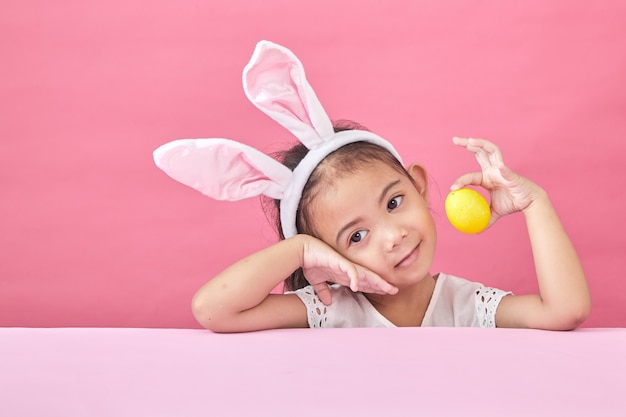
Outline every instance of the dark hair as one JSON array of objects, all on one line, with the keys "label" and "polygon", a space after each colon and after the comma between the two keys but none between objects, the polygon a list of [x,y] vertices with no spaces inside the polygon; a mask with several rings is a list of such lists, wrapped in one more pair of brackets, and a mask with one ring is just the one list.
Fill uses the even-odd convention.
[{"label": "dark hair", "polygon": [[[386,164],[412,180],[405,168],[389,151],[378,145],[363,141],[357,141],[343,146],[328,155],[313,171],[303,189],[296,216],[296,227],[299,233],[318,237],[309,220],[312,215],[309,211],[310,203],[321,190],[321,186],[332,184],[332,180],[340,178],[344,175],[354,173],[362,169],[364,163],[382,162]],[[274,156],[284,165],[293,171],[300,161],[308,154],[308,150],[303,144],[299,143],[284,151],[277,152]],[[280,219],[280,200],[266,199],[263,202],[264,209],[269,216],[273,217],[276,229],[281,240],[285,238],[283,234]],[[305,277],[301,267],[290,275],[284,282],[284,290],[293,291],[305,287],[309,284]],[[335,132],[350,130],[369,130],[358,123],[346,120],[340,120],[333,124]]]}]

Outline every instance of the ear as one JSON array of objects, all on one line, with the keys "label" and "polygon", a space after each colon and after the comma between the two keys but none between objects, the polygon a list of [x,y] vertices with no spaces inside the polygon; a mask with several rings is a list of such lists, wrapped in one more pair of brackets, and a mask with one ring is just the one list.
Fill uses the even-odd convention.
[{"label": "ear", "polygon": [[421,165],[417,163],[412,163],[407,170],[409,174],[413,180],[417,190],[427,202],[428,200],[428,177],[426,169]]},{"label": "ear", "polygon": [[282,199],[291,188],[293,172],[272,158],[253,148],[233,140],[216,139],[184,139],[172,141],[161,146],[154,151],[153,155],[156,165],[172,178],[214,199],[234,201],[256,196],[262,194],[275,199]]},{"label": "ear", "polygon": [[303,66],[297,57],[288,49],[268,41],[260,41],[257,45],[252,57],[243,72],[243,83],[244,91],[249,100],[258,108],[288,130],[296,137],[309,149],[313,149],[332,138],[334,133],[332,124],[316,95],[306,78]]}]

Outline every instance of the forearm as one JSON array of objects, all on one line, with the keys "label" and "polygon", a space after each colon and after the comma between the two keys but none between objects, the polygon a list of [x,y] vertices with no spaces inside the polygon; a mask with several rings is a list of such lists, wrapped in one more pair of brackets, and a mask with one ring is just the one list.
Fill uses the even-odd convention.
[{"label": "forearm", "polygon": [[303,245],[305,237],[301,236],[296,236],[277,243],[240,260],[223,271],[208,282],[198,290],[193,299],[193,311],[197,320],[206,327],[210,327],[212,323],[231,319],[238,314],[257,306],[265,300],[273,289],[295,270],[301,266]]},{"label": "forearm", "polygon": [[567,323],[572,322],[571,327],[575,327],[583,321],[588,316],[591,306],[590,296],[584,272],[580,260],[572,243],[562,225],[545,191],[539,189],[532,204],[524,210],[532,249],[542,305],[541,320],[545,320],[557,327],[570,327]]}]

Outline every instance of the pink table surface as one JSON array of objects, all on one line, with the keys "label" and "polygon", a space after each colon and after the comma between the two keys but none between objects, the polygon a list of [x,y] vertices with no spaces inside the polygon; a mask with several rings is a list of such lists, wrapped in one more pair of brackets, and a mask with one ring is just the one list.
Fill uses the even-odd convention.
[{"label": "pink table surface", "polygon": [[106,328],[0,328],[0,416],[383,416],[626,416],[626,329],[582,329],[572,332],[554,332],[525,330],[450,328],[279,330],[245,334],[221,335],[202,330]]}]

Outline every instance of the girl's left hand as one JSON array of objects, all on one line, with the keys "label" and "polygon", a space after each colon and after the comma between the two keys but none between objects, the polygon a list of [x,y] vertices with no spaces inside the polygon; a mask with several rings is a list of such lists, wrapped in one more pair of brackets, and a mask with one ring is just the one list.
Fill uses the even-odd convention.
[{"label": "girl's left hand", "polygon": [[490,195],[491,214],[490,225],[496,222],[501,217],[516,212],[526,210],[532,203],[537,195],[543,191],[540,187],[531,181],[517,174],[504,164],[502,155],[498,147],[493,143],[483,139],[465,138],[454,137],[453,141],[456,145],[461,146],[474,153],[481,168],[481,172],[468,173],[458,178],[451,186],[451,190],[456,190],[468,185],[480,186],[488,190]]}]

